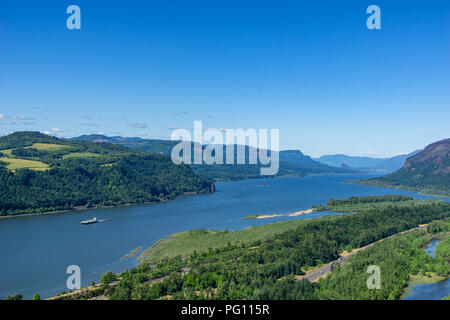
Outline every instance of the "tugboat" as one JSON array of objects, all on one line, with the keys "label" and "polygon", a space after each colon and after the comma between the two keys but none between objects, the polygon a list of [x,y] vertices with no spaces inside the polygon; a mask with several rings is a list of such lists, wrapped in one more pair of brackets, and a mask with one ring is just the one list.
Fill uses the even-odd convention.
[{"label": "tugboat", "polygon": [[85,220],[86,221],[81,221],[80,224],[85,225],[96,223],[98,222],[97,218],[95,216],[93,219]]}]

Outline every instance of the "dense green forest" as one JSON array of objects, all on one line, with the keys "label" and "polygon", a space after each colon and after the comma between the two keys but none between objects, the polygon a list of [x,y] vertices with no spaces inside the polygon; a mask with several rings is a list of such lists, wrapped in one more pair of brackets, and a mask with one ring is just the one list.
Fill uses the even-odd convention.
[{"label": "dense green forest", "polygon": [[327,206],[333,207],[334,206],[338,206],[352,204],[350,205],[361,204],[370,203],[389,202],[393,203],[396,202],[413,200],[412,196],[402,195],[383,195],[379,196],[368,196],[362,197],[352,196],[347,199],[337,200],[331,199],[327,202]]},{"label": "dense green forest", "polygon": [[[174,257],[178,255],[183,258],[187,257],[195,251],[203,251],[209,248],[214,249],[220,247],[225,243],[249,242],[259,240],[263,240],[270,236],[276,235],[305,224],[315,221],[315,219],[298,219],[300,220],[283,221],[256,226],[237,231],[221,230],[223,231],[199,229],[171,235],[165,239],[161,239],[156,244],[142,252],[140,259],[147,259],[155,264],[165,258]],[[404,195],[384,195],[380,196],[352,197],[347,199],[339,200],[329,199],[327,206],[316,206],[314,210],[328,210],[338,212],[361,212],[376,209],[381,209],[401,207],[414,207],[425,206],[433,204],[439,204],[443,200],[435,199],[420,200]],[[437,229],[440,224],[432,224],[429,228]]]},{"label": "dense green forest", "polygon": [[107,206],[125,204],[134,204],[172,199],[187,192],[203,193],[212,191],[212,183],[206,179],[198,176],[187,166],[173,164],[168,156],[152,154],[131,150],[123,146],[105,143],[78,142],[62,140],[35,132],[19,132],[0,138],[0,173],[0,215],[12,215],[69,209],[79,206]]},{"label": "dense green forest", "polygon": [[[450,273],[450,265],[448,261],[448,256],[444,256],[439,253],[434,258],[427,254],[423,248],[430,240],[430,234],[422,230],[414,230],[414,231],[393,237],[368,248],[349,258],[343,266],[337,266],[325,279],[320,279],[316,292],[319,299],[343,300],[352,299],[374,299],[383,300],[400,298],[411,277],[416,277],[421,275],[426,278],[431,278],[432,274],[439,279],[448,277]],[[366,281],[369,275],[366,271],[369,265],[375,265],[379,267],[381,272],[381,285],[379,290],[369,290],[366,285]]]},{"label": "dense green forest", "polygon": [[415,199],[409,196],[403,195],[384,195],[380,196],[352,197],[342,200],[338,200],[330,199],[326,205],[313,206],[315,211],[321,211],[328,210],[338,212],[358,212],[373,209],[383,209],[389,207],[419,206],[442,202],[444,200],[436,199]]},{"label": "dense green forest", "polygon": [[[442,257],[450,261],[450,237],[447,237],[437,245],[436,250],[437,254]],[[450,231],[450,227],[446,227],[448,228],[444,231]]]},{"label": "dense green forest", "polygon": [[450,205],[446,203],[432,203],[422,206],[389,207],[382,209],[368,210],[360,213],[332,216],[310,220],[285,231],[260,240],[244,242],[229,242],[221,247],[195,252],[185,258],[175,257],[162,260],[155,264],[144,261],[139,266],[119,275],[117,286],[109,287],[105,279],[101,293],[112,299],[158,299],[162,298],[187,299],[311,299],[322,297],[317,284],[311,284],[305,280],[293,280],[293,275],[302,275],[308,268],[336,260],[344,250],[363,247],[376,241],[416,227],[421,224],[450,217]]}]

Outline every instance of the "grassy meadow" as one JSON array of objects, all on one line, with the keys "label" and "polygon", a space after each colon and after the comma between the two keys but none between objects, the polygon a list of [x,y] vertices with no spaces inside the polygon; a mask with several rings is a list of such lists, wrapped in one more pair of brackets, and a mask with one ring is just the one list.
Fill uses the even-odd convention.
[{"label": "grassy meadow", "polygon": [[155,263],[166,258],[172,258],[178,256],[186,257],[190,255],[195,251],[200,252],[225,246],[229,243],[246,243],[266,239],[274,235],[279,234],[314,220],[323,219],[332,219],[337,216],[330,216],[314,219],[306,219],[275,222],[258,226],[254,226],[244,229],[235,231],[225,230],[221,231],[215,230],[198,229],[180,233],[173,234],[164,239],[159,240],[156,244],[142,252],[139,258],[140,262],[147,258],[149,262]]},{"label": "grassy meadow", "polygon": [[43,162],[31,160],[27,160],[18,158],[12,158],[2,157],[4,158],[0,158],[0,162],[1,160],[7,164],[6,166],[9,170],[14,171],[18,169],[22,169],[25,168],[33,170],[45,170],[49,169],[49,166]]}]

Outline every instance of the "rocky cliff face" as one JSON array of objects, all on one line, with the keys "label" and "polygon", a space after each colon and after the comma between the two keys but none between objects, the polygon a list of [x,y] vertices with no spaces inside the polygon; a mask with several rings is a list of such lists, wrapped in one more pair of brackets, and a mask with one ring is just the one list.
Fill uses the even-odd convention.
[{"label": "rocky cliff face", "polygon": [[431,144],[422,151],[413,156],[409,157],[402,168],[391,174],[375,179],[371,179],[372,182],[401,188],[405,188],[420,192],[444,195],[450,195],[450,139],[446,139]]},{"label": "rocky cliff face", "polygon": [[446,174],[450,173],[450,166],[449,162],[450,154],[450,139],[446,139],[434,143],[427,146],[424,150],[413,156],[407,159],[403,167],[404,170],[412,172],[417,171],[420,169],[430,169],[430,173],[435,175],[442,174]]}]

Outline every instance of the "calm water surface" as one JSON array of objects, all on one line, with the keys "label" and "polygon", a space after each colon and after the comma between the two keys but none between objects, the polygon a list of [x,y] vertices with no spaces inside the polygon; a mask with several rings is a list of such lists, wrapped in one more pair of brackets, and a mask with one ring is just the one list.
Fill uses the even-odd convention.
[{"label": "calm water surface", "polygon": [[436,252],[436,246],[438,245],[439,241],[437,239],[433,239],[426,247],[425,249],[427,254],[433,257],[433,259],[436,255],[435,250]]},{"label": "calm water surface", "polygon": [[[410,280],[409,286],[406,290],[410,292],[410,294],[404,297],[404,300],[440,300],[445,297],[450,295],[450,278],[443,281],[435,283],[423,284],[414,285]],[[439,241],[435,239],[429,243],[425,249],[427,254],[431,255],[432,257],[436,257],[435,251]]]},{"label": "calm water surface", "polygon": [[[345,180],[367,179],[368,175],[319,175],[298,178],[259,179],[234,182],[216,183],[216,193],[208,195],[188,196],[169,202],[151,205],[79,211],[58,214],[0,219],[0,300],[10,294],[19,292],[29,299],[37,292],[44,298],[60,293],[65,287],[67,278],[66,269],[69,265],[80,265],[82,276],[82,285],[90,285],[92,281],[98,282],[102,273],[107,271],[120,272],[137,265],[136,258],[123,259],[123,256],[138,247],[148,248],[159,239],[173,233],[198,228],[230,229],[234,230],[276,221],[311,218],[334,213],[322,212],[296,217],[283,217],[259,220],[244,220],[240,218],[250,215],[257,214],[287,213],[309,208],[313,205],[324,204],[331,198],[339,199],[355,195],[407,194],[419,198],[430,198],[412,192],[344,183]],[[80,225],[80,221],[94,217],[105,221],[87,226]]]}]

